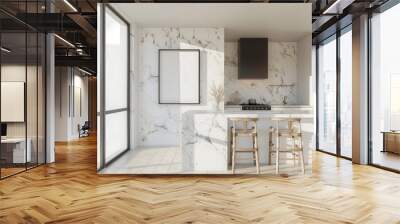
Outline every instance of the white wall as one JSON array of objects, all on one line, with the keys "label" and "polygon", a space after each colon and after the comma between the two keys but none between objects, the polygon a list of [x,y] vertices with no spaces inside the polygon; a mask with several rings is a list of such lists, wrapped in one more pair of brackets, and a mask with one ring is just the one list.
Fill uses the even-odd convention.
[{"label": "white wall", "polygon": [[[16,137],[18,138],[27,136],[31,143],[30,147],[32,152],[32,161],[36,161],[37,150],[39,154],[38,158],[40,163],[44,163],[44,147],[45,143],[44,134],[45,134],[44,127],[45,122],[44,118],[44,84],[43,80],[44,76],[41,66],[33,66],[29,65],[27,66],[19,64],[3,64],[1,68],[1,78],[2,82],[24,82],[26,86],[26,108],[22,107],[22,113],[26,112],[26,120],[23,122],[7,122],[7,137]],[[6,111],[10,108],[0,108],[4,111]],[[7,97],[6,95],[1,97]]]},{"label": "white wall", "polygon": [[234,104],[247,103],[248,99],[252,98],[256,99],[258,103],[277,104],[279,105],[283,104],[283,97],[286,96],[288,100],[288,104],[296,104],[298,100],[297,97],[297,72],[298,68],[297,63],[297,42],[277,42],[269,41],[268,46],[268,79],[260,79],[238,80],[238,42],[225,42],[225,103],[230,102]]},{"label": "white wall", "polygon": [[[88,77],[86,76],[82,76],[84,75],[82,72],[75,70],[74,81],[73,85],[74,84],[75,88],[80,88],[81,93],[80,101],[81,99],[81,113],[78,109],[77,106],[78,102],[76,102],[76,96],[75,99],[75,113],[72,122],[72,127],[71,134],[74,138],[78,138],[79,136],[78,130],[77,127],[79,123],[81,126],[86,122],[84,121],[88,121],[88,105],[89,107],[88,98]],[[76,89],[75,90],[74,94],[77,94]]]},{"label": "white wall", "polygon": [[[215,90],[224,90],[224,29],[220,28],[145,28],[140,30],[139,63],[139,75],[136,80],[138,83],[138,88],[136,94],[139,98],[137,104],[139,108],[136,108],[139,124],[139,133],[138,131],[139,140],[138,145],[143,146],[176,146],[180,145],[181,137],[181,124],[182,115],[189,111],[212,111],[218,109],[223,109],[223,99],[218,106]],[[162,105],[158,104],[158,49],[175,49],[177,48],[190,49],[200,49],[200,57],[201,101],[200,105]]]},{"label": "white wall", "polygon": [[138,145],[139,141],[139,122],[137,114],[139,111],[140,105],[138,104],[139,100],[138,88],[139,80],[139,66],[140,68],[139,60],[140,56],[139,55],[139,44],[141,36],[140,35],[140,28],[135,25],[136,24],[131,24],[130,30],[131,32],[130,36],[131,50],[131,55],[130,53],[131,61],[131,66],[130,76],[131,86],[130,93],[131,91],[130,98],[131,105],[130,112],[131,121],[130,134],[130,145],[131,149],[135,149]]},{"label": "white wall", "polygon": [[[27,88],[27,107],[31,107],[27,109],[27,122],[7,122],[7,133],[8,137],[25,137],[25,127],[27,124],[28,132],[28,137],[34,130],[36,135],[36,122],[37,118],[36,111],[37,104],[36,89],[36,66],[29,66],[14,64],[9,64],[7,65],[2,65],[1,70],[1,81],[4,82],[14,82],[14,81],[27,83],[25,79],[26,74],[28,79],[29,88]],[[6,110],[8,108],[1,108],[2,110]]]},{"label": "white wall", "polygon": [[[75,68],[67,67],[56,67],[55,87],[55,141],[67,141],[78,138],[78,124],[83,125],[84,122],[88,120],[88,78],[81,72]],[[77,88],[79,88],[81,92],[81,108],[82,112],[80,114],[77,105],[80,103],[76,101],[77,92]]]},{"label": "white wall", "polygon": [[312,36],[310,35],[303,38],[297,42],[297,82],[297,103],[303,105],[311,105],[313,97],[313,86],[312,67],[311,69],[312,63]]},{"label": "white wall", "polygon": [[[28,74],[32,74],[32,69],[34,68],[29,66],[25,68],[25,65],[11,64],[7,65],[2,65],[1,68],[1,81],[13,81],[24,82],[26,83],[25,77],[26,73],[28,70]],[[11,122],[7,123],[7,137],[25,137],[25,134],[26,122]],[[1,108],[3,110],[7,108]]]},{"label": "white wall", "polygon": [[69,74],[71,69],[67,67],[56,67],[55,70],[56,75],[55,76],[55,134],[55,141],[68,141],[69,126],[68,122],[69,116],[69,90],[70,78]]}]

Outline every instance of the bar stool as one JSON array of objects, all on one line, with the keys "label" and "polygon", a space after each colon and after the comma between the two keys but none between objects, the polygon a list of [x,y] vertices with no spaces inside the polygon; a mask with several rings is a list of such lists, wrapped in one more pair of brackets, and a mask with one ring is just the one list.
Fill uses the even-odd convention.
[{"label": "bar stool", "polygon": [[[288,153],[292,154],[293,164],[296,165],[296,157],[298,157],[301,165],[301,169],[303,174],[305,173],[305,167],[304,162],[302,137],[301,124],[301,118],[284,118],[274,117],[270,119],[275,123],[275,127],[271,127],[269,131],[269,164],[271,164],[271,159],[273,154],[275,154],[275,158],[276,174],[279,174],[279,169],[280,153]],[[281,143],[281,138],[286,138],[286,147],[283,147]],[[280,123],[286,123],[286,128],[280,128]],[[272,141],[275,140],[275,143]]]},{"label": "bar stool", "polygon": [[[236,153],[253,153],[253,159],[255,163],[258,175],[260,173],[259,160],[258,144],[257,133],[257,124],[258,118],[230,118],[233,124],[231,128],[231,133],[232,139],[231,137],[232,160],[232,173],[235,174]],[[252,147],[248,148],[243,148],[237,147],[237,137],[244,136],[251,137],[252,141]]]}]

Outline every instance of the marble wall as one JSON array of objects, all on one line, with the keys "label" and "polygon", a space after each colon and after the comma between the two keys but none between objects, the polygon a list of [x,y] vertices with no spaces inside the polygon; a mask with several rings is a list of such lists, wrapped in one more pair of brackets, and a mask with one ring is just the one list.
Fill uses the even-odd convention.
[{"label": "marble wall", "polygon": [[[181,146],[181,131],[189,127],[184,127],[182,120],[185,114],[189,114],[195,111],[223,111],[224,94],[224,28],[140,28],[138,56],[140,55],[138,64],[139,70],[137,79],[138,102],[139,108],[137,108],[138,124],[138,147],[165,146]],[[200,49],[200,92],[201,105],[162,105],[158,104],[158,49],[180,49]]]},{"label": "marble wall", "polygon": [[296,104],[297,102],[296,90],[297,76],[297,42],[275,42],[269,41],[268,52],[268,62],[269,66],[268,73],[268,79],[258,80],[238,80],[238,42],[229,42],[225,43],[225,103],[230,102],[234,104],[246,103],[249,98],[255,98],[259,103],[278,104],[283,104],[283,99],[286,95],[288,104]]},{"label": "marble wall", "polygon": [[182,151],[182,172],[187,173],[216,173],[228,170],[228,157],[227,148],[228,144],[227,133],[228,130],[227,119],[224,113],[217,112],[197,111],[188,111],[183,114],[182,139],[181,149]]}]

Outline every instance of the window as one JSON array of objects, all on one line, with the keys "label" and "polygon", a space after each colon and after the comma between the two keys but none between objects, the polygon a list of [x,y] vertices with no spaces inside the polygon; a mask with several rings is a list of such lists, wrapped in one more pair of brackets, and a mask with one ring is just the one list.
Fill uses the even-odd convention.
[{"label": "window", "polygon": [[100,116],[99,119],[101,125],[100,129],[99,144],[101,161],[99,161],[99,167],[100,169],[115,158],[124,152],[129,148],[129,57],[129,24],[109,6],[105,5],[101,5],[104,10],[100,10],[101,16],[104,20],[101,24],[105,25],[101,28],[101,41],[104,46],[104,50],[101,54],[100,66],[102,67],[99,82],[99,89],[102,94],[100,94],[99,103]]},{"label": "window", "polygon": [[400,20],[400,3],[387,10],[378,14],[374,14],[371,20],[371,66],[370,89],[370,137],[372,142],[370,152],[370,161],[372,164],[395,170],[400,170],[400,133],[397,132],[400,130],[400,105],[399,101],[400,91],[400,65],[398,57],[398,52],[400,52],[400,33],[397,28]]},{"label": "window", "polygon": [[317,149],[321,151],[325,152],[349,159],[352,157],[352,26],[349,25],[318,45],[318,59],[317,63],[318,69],[318,89],[317,106],[318,110],[317,139]]},{"label": "window", "polygon": [[345,157],[352,158],[352,37],[351,26],[348,26],[342,33],[340,37],[340,137],[340,155]]},{"label": "window", "polygon": [[[0,80],[1,104],[0,108],[1,114],[2,144],[0,144],[0,178],[4,178],[37,166],[44,163],[46,159],[45,144],[45,62],[46,54],[45,49],[46,41],[45,34],[38,31],[19,22],[0,11],[0,17],[10,22],[1,24],[0,33]],[[21,16],[25,13],[38,13],[40,1],[28,3],[20,2],[21,12]]]},{"label": "window", "polygon": [[336,41],[335,36],[326,41],[326,42],[319,45],[318,50],[318,98],[317,107],[318,105],[318,134],[317,132],[318,140],[318,149],[324,151],[331,153],[336,153],[336,94],[336,76],[337,78],[336,69]]}]

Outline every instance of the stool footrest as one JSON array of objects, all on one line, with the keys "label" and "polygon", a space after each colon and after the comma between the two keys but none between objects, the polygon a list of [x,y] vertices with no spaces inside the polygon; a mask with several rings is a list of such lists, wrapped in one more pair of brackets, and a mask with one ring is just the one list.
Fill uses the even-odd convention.
[{"label": "stool footrest", "polygon": [[237,148],[236,147],[235,152],[253,152],[258,150],[258,148]]}]

